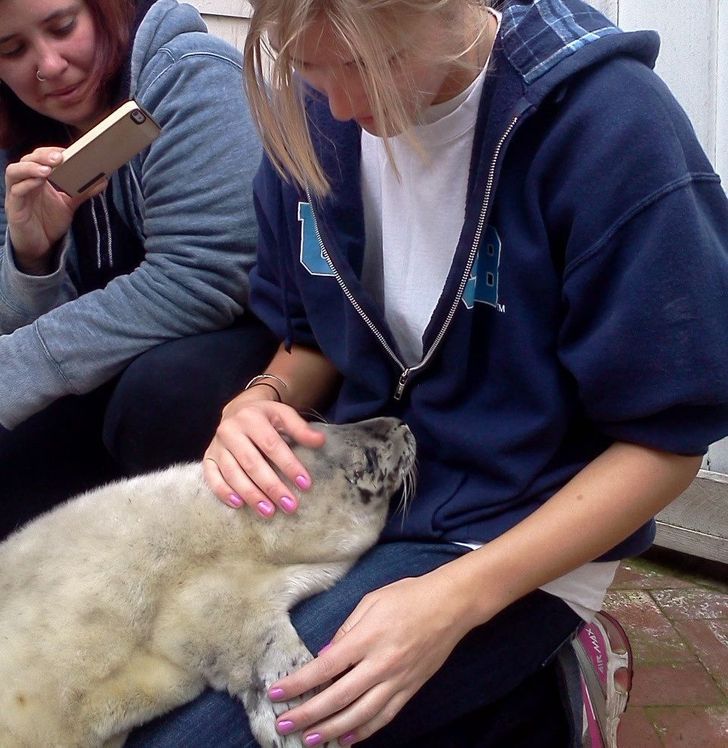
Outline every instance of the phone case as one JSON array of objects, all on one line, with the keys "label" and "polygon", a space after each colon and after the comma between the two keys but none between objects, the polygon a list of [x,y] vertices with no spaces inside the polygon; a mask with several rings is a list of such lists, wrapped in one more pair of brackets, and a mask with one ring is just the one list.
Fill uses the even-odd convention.
[{"label": "phone case", "polygon": [[160,132],[160,126],[134,100],[126,102],[63,151],[63,160],[51,173],[49,180],[52,185],[72,196],[82,195],[102,179],[107,178],[117,169],[154,141]]}]

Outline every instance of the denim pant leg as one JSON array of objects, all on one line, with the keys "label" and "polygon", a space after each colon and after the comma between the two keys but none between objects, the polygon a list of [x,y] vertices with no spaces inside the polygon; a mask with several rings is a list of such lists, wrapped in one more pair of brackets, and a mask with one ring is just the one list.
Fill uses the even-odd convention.
[{"label": "denim pant leg", "polygon": [[247,382],[268,365],[278,345],[270,331],[252,314],[247,313],[230,328],[183,338],[162,344],[144,353],[129,365],[122,375],[110,400],[104,424],[103,438],[109,452],[127,475],[151,471],[177,462],[200,459],[214,434],[224,406],[243,389]]},{"label": "denim pant leg", "polygon": [[[448,724],[489,705],[495,705],[542,671],[542,667],[577,628],[579,619],[563,602],[538,590],[517,602],[485,625],[477,628],[462,640],[446,663],[421,689],[390,724],[362,745],[392,748],[425,738],[430,733],[446,734]],[[421,575],[469,551],[459,546],[445,543],[400,542],[381,544],[373,549],[332,589],[300,603],[291,613],[294,625],[310,650],[315,653],[328,642],[365,593],[402,578]],[[226,695],[207,691],[196,700],[135,731],[127,743],[127,748],[150,746],[157,748],[211,748],[255,746],[242,706]],[[489,731],[502,735],[502,725],[482,724],[483,739],[477,746],[500,745],[487,739]],[[495,707],[490,713],[490,719],[498,722],[500,713]],[[532,746],[554,744],[530,742]],[[456,739],[453,746],[465,746]]]}]

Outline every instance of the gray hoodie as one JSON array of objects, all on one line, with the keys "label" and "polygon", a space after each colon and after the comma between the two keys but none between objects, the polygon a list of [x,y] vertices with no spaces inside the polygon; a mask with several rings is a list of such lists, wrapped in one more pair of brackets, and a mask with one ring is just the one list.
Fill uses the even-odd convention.
[{"label": "gray hoodie", "polygon": [[[256,232],[250,185],[260,157],[260,148],[243,93],[241,56],[234,48],[208,33],[196,9],[173,0],[157,0],[138,28],[132,49],[130,95],[162,125],[162,134],[149,148],[113,176],[111,190],[114,207],[145,246],[144,261],[130,273],[113,278],[105,288],[80,295],[74,283],[76,248],[71,233],[64,240],[58,269],[48,276],[27,276],[17,269],[7,235],[5,213],[0,212],[0,301],[0,425],[11,429],[61,396],[89,392],[119,373],[132,359],[152,347],[169,340],[226,327],[242,312],[248,296],[248,271],[253,262]],[[7,156],[0,150],[0,174],[4,174]],[[4,178],[0,185],[0,207],[4,202]]]}]

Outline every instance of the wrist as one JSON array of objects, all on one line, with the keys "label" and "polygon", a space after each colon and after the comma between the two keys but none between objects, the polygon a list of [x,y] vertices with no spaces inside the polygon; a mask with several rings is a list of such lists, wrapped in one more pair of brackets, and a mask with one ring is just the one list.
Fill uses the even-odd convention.
[{"label": "wrist", "polygon": [[245,386],[244,391],[248,391],[255,387],[264,387],[269,389],[278,402],[283,403],[285,390],[288,390],[288,384],[280,377],[271,373],[263,373],[253,377]]},{"label": "wrist", "polygon": [[249,389],[245,389],[237,395],[223,407],[221,415],[223,419],[234,415],[242,408],[253,403],[262,401],[269,402],[278,402],[277,398],[270,388],[264,387],[252,387]]},{"label": "wrist", "polygon": [[16,254],[15,259],[15,264],[18,271],[26,275],[37,276],[51,275],[54,270],[53,264],[48,257],[44,257],[31,260],[27,260],[21,257]]},{"label": "wrist", "polygon": [[60,242],[40,254],[35,254],[35,256],[28,256],[23,251],[19,250],[11,235],[10,237],[13,259],[16,269],[20,272],[26,275],[39,276],[49,275],[57,270]]},{"label": "wrist", "polygon": [[440,577],[440,583],[447,587],[447,598],[453,625],[460,630],[462,635],[490,620],[514,601],[503,578],[494,574],[483,548],[469,552],[430,573]]},{"label": "wrist", "polygon": [[281,403],[283,402],[281,395],[277,388],[272,384],[261,380],[260,382],[256,382],[245,387],[244,392],[249,392],[256,388],[256,394],[260,394],[257,388],[268,388],[268,392],[271,398],[265,398]]}]

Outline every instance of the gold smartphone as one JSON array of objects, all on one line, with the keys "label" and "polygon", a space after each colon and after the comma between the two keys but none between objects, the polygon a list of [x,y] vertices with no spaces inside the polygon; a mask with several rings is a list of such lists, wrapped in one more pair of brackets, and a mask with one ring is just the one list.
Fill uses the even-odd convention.
[{"label": "gold smartphone", "polygon": [[63,191],[72,196],[82,195],[101,180],[110,176],[113,172],[154,141],[160,132],[160,128],[153,118],[134,101],[130,99],[63,151],[63,161],[53,169],[49,177],[50,182],[55,188]]}]

